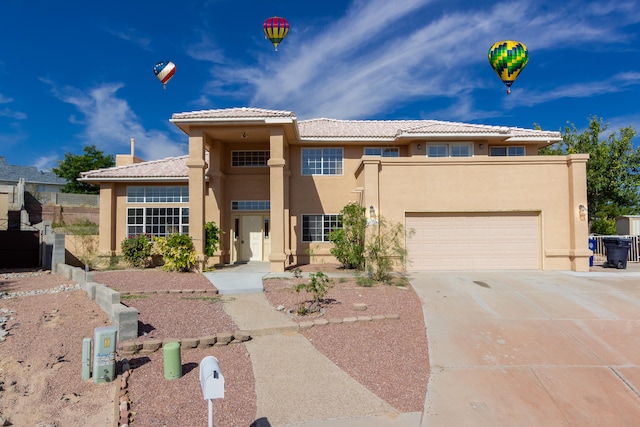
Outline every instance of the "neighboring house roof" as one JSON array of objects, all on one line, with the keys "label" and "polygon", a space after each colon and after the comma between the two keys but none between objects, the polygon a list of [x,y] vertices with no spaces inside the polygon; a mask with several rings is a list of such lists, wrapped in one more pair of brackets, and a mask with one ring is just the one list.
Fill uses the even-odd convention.
[{"label": "neighboring house roof", "polygon": [[4,156],[0,156],[0,182],[11,183],[17,183],[23,177],[26,183],[57,185],[62,186],[67,183],[66,179],[59,177],[52,172],[38,170],[35,166],[30,166],[8,165]]},{"label": "neighboring house roof", "polygon": [[188,169],[186,165],[188,156],[184,156],[174,157],[122,166],[95,170],[81,173],[81,181],[115,181],[119,180],[134,181],[160,181],[164,180],[171,181],[188,180]]}]

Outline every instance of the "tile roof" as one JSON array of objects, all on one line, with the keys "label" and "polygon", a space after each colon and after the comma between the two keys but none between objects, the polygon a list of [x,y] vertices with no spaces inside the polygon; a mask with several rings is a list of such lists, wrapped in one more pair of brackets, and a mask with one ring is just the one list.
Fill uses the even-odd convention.
[{"label": "tile roof", "polygon": [[302,121],[298,123],[299,132],[301,139],[338,139],[342,138],[351,139],[368,139],[372,138],[387,139],[394,139],[401,136],[434,135],[444,135],[449,134],[453,136],[460,134],[469,135],[498,135],[506,138],[513,137],[522,137],[560,139],[560,132],[553,132],[507,127],[429,120],[395,120],[379,121],[357,120],[339,120],[322,118]]},{"label": "tile roof", "polygon": [[[298,135],[302,141],[309,140],[395,140],[400,137],[444,137],[457,135],[487,137],[499,137],[505,140],[548,140],[559,141],[561,137],[560,133],[511,127],[497,126],[430,120],[342,120],[323,118],[306,120],[297,122],[295,114],[289,111],[242,107],[225,109],[205,110],[172,114],[172,121],[191,120],[215,120],[290,118],[298,130]],[[92,181],[127,180],[180,180],[188,178],[187,155],[159,160],[81,173],[83,180]]]},{"label": "tile roof", "polygon": [[20,178],[24,178],[25,183],[50,184],[63,186],[67,182],[65,178],[58,177],[54,172],[42,171],[33,166],[8,165],[6,162],[6,157],[0,155],[0,181],[9,183],[18,182]]},{"label": "tile roof", "polygon": [[257,119],[264,118],[285,118],[287,117],[295,119],[295,115],[293,112],[281,110],[272,110],[257,108],[242,107],[240,108],[216,109],[179,113],[174,113],[172,116],[172,120],[190,119],[232,119],[253,118]]},{"label": "tile roof", "polygon": [[188,156],[184,156],[174,157],[122,166],[95,170],[81,173],[82,179],[88,181],[97,180],[124,179],[132,180],[141,179],[152,179],[156,180],[163,179],[184,179],[188,178],[188,169],[186,165]]}]

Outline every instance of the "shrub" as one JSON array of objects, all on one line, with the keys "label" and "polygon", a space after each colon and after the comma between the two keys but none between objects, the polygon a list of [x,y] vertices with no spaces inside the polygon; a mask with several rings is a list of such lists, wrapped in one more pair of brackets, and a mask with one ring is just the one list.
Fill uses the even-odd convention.
[{"label": "shrub", "polygon": [[164,265],[162,266],[163,270],[185,272],[189,271],[195,266],[196,262],[195,249],[190,235],[173,234],[167,238],[163,237],[154,237],[153,240],[154,241],[153,254],[161,255],[163,259]]},{"label": "shrub", "polygon": [[340,217],[342,224],[342,228],[330,231],[329,239],[333,244],[329,252],[346,268],[353,269],[362,270],[365,264],[364,250],[366,225],[365,208],[355,203],[349,203],[343,207],[340,213]]},{"label": "shrub", "polygon": [[205,235],[205,246],[204,251],[205,255],[209,257],[214,255],[218,249],[220,244],[220,236],[222,232],[218,227],[215,222],[211,221],[206,223],[204,227]]},{"label": "shrub", "polygon": [[[368,276],[375,281],[380,282],[391,283],[392,278],[391,274],[396,266],[403,268],[407,257],[408,253],[404,246],[405,234],[405,227],[400,223],[390,224],[381,216],[368,237],[365,252],[366,264]],[[408,232],[409,238],[413,233],[413,229]]]},{"label": "shrub", "polygon": [[121,243],[122,254],[126,262],[137,268],[143,268],[147,266],[151,255],[151,250],[152,248],[150,236],[141,233],[140,235],[130,236]]},{"label": "shrub", "polygon": [[320,311],[322,300],[327,294],[333,282],[328,276],[321,272],[320,272],[310,274],[310,279],[308,283],[301,283],[296,286],[295,289],[298,293],[303,290],[313,295],[313,299],[309,306],[302,303],[298,310],[298,314],[305,314]]}]

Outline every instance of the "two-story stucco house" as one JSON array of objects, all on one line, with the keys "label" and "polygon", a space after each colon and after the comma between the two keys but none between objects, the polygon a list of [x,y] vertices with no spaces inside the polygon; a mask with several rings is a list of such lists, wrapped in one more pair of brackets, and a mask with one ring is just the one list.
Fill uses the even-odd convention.
[{"label": "two-story stucco house", "polygon": [[320,119],[298,121],[293,112],[246,108],[234,108],[173,114],[171,121],[189,136],[189,155],[144,163],[131,154],[117,157],[117,167],[84,173],[82,180],[100,185],[100,252],[116,253],[126,236],[144,232],[154,235],[167,235],[173,232],[190,233],[199,254],[203,252],[203,224],[214,220],[223,231],[223,248],[214,262],[224,264],[257,260],[270,262],[272,272],[282,271],[289,266],[308,263],[311,251],[315,260],[331,261],[328,231],[338,225],[338,213],[349,201],[363,205],[368,216],[402,223],[415,234],[406,238],[408,257],[407,270],[467,270],[500,269],[588,270],[590,253],[587,247],[588,223],[581,206],[586,206],[586,155],[538,156],[538,149],[561,140],[559,132],[425,120],[396,120],[372,121]]}]

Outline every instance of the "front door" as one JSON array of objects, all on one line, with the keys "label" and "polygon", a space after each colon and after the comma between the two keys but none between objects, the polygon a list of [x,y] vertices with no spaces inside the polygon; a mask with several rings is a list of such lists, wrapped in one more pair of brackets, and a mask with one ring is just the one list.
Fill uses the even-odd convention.
[{"label": "front door", "polygon": [[262,247],[263,243],[262,236],[262,216],[241,216],[241,244],[242,248],[241,253],[241,261],[262,261],[263,255]]}]

